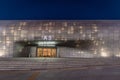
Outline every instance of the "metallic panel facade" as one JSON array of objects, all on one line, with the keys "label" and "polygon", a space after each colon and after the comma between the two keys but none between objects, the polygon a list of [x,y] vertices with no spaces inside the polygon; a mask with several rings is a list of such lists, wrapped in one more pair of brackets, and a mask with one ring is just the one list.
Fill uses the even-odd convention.
[{"label": "metallic panel facade", "polygon": [[[22,52],[22,46],[18,46],[14,43],[17,41],[32,41],[36,40],[51,41],[56,41],[58,40],[63,41],[74,40],[72,41],[85,40],[91,40],[93,43],[91,49],[82,50],[77,48],[61,47],[58,46],[57,49],[57,53],[58,57],[81,57],[85,58],[102,57],[120,57],[120,21],[104,20],[96,20],[98,21],[93,20],[89,21],[89,20],[82,21],[78,20],[12,20],[6,21],[6,20],[4,21],[0,21],[0,56],[3,57],[12,57],[16,50],[20,52],[21,50]],[[13,48],[16,47],[16,49]],[[78,46],[80,45],[75,45]],[[33,53],[32,55],[34,55]]]}]

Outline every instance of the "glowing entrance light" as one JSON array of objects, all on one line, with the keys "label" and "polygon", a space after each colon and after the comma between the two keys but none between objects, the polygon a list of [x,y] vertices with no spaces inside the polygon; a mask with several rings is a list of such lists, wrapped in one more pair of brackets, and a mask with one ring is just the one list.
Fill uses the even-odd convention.
[{"label": "glowing entrance light", "polygon": [[103,57],[108,57],[107,53],[103,51],[101,53],[102,58]]},{"label": "glowing entrance light", "polygon": [[104,57],[108,57],[109,56],[107,52],[102,48],[101,51],[101,56]]},{"label": "glowing entrance light", "polygon": [[4,56],[5,52],[4,50],[0,50],[0,57],[4,57],[5,55]]},{"label": "glowing entrance light", "polygon": [[114,56],[119,57],[120,57],[120,54],[117,54]]}]

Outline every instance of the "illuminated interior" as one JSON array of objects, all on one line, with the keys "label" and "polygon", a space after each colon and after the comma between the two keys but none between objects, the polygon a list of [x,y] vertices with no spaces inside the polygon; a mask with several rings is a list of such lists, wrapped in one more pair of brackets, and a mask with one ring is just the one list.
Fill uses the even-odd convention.
[{"label": "illuminated interior", "polygon": [[56,48],[37,48],[37,57],[56,57]]}]

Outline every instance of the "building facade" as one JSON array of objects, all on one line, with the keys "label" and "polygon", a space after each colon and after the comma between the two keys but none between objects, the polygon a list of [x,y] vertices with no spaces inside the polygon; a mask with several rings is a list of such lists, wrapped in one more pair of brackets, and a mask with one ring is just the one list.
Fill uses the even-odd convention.
[{"label": "building facade", "polygon": [[96,20],[98,21],[92,20],[87,20],[83,21],[79,20],[12,20],[8,21],[4,20],[6,21],[0,21],[0,57],[47,57],[73,57],[88,58],[107,57],[120,57],[120,21],[106,20]]}]

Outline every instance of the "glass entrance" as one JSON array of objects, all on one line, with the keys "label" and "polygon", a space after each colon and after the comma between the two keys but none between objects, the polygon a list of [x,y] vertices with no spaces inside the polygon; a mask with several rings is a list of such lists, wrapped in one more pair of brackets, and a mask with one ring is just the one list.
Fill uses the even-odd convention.
[{"label": "glass entrance", "polygon": [[56,57],[56,48],[38,48],[37,51],[37,57]]}]

